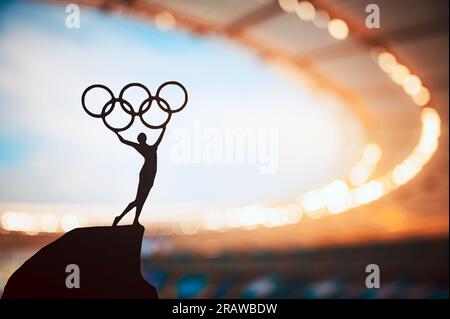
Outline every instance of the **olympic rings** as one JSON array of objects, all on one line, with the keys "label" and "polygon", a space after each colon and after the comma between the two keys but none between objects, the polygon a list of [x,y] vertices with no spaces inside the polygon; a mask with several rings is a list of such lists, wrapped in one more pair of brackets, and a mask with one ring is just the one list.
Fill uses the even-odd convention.
[{"label": "olympic rings", "polygon": [[[136,116],[140,118],[141,122],[147,127],[153,129],[157,129],[165,127],[171,119],[172,114],[181,111],[186,105],[188,101],[188,95],[184,86],[178,82],[174,81],[169,81],[160,85],[156,92],[156,96],[153,96],[147,87],[140,83],[130,83],[124,86],[121,90],[117,99],[112,92],[107,86],[100,84],[94,84],[85,89],[82,95],[81,100],[82,106],[87,114],[95,118],[101,118],[107,128],[115,132],[120,132],[126,130],[131,127]],[[111,97],[103,106],[99,115],[89,110],[86,104],[86,96],[88,92],[96,88],[100,88],[106,91]],[[168,85],[174,85],[179,87],[183,92],[184,100],[178,108],[172,108],[168,102],[160,96],[161,90]],[[127,100],[123,98],[126,90],[133,87],[138,87],[144,90],[148,97],[142,102],[137,111],[134,110],[132,105]],[[122,110],[130,116],[130,120],[123,126],[118,128],[111,125],[107,122],[107,116],[112,113],[117,103],[119,104]],[[154,100],[159,108],[167,114],[167,117],[163,123],[158,125],[154,125],[147,122],[143,117],[147,111],[149,111],[153,103]]]},{"label": "olympic rings", "polygon": [[[168,103],[163,99],[159,97],[153,99],[149,99],[151,98],[144,100],[139,109],[138,114],[141,114],[140,117],[143,124],[148,127],[153,129],[157,129],[163,127],[165,127],[170,120],[173,112],[170,111],[170,107]],[[156,126],[151,124],[150,124],[145,120],[144,115],[150,108],[152,104],[153,100],[156,100],[158,105],[160,109],[167,113],[167,117],[165,121],[161,124]],[[161,106],[161,102],[165,103],[166,105],[166,109]],[[148,105],[148,107],[143,108],[145,107],[143,106]],[[166,110],[167,108],[169,111],[168,113]]]},{"label": "olympic rings", "polygon": [[169,105],[167,103],[167,109],[163,108],[160,104],[160,102],[158,99],[157,102],[159,106],[159,107],[167,112],[175,113],[181,111],[186,105],[188,101],[188,95],[186,89],[179,83],[175,81],[170,81],[162,84],[158,89],[156,93],[156,96],[159,97],[160,95],[161,90],[166,86],[169,85],[174,85],[179,86],[182,90],[184,94],[184,101],[181,105],[181,106],[174,110],[175,109],[171,109]]},{"label": "olympic rings", "polygon": [[[124,100],[120,101],[119,100],[114,98],[106,103],[103,107],[101,115],[103,122],[107,128],[111,130],[116,132],[120,132],[125,130],[129,128],[133,124],[135,116],[124,107],[124,104],[126,104],[128,108],[132,111],[133,110],[131,105],[128,101]],[[114,107],[117,102],[119,102],[122,108],[127,114],[131,115],[130,121],[124,126],[120,128],[116,128],[112,126],[107,122],[106,117],[113,111]],[[108,111],[108,108],[109,104],[110,106]]]},{"label": "olympic rings", "polygon": [[[110,102],[114,97],[113,92],[107,87],[103,85],[99,84],[95,84],[90,86],[83,92],[81,100],[82,100],[82,105],[85,111],[91,116],[96,118],[100,118],[102,117],[102,113],[100,114],[96,114],[90,111],[89,110],[86,106],[85,103],[85,99],[87,92],[95,88],[101,88],[105,90],[110,94],[111,98]],[[109,114],[111,112],[108,112],[105,116]]]}]

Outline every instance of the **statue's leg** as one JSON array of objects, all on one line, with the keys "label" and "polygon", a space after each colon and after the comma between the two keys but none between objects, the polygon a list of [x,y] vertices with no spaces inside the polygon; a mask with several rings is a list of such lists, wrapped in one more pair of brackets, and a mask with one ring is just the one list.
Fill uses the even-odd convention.
[{"label": "statue's leg", "polygon": [[139,224],[139,217],[141,213],[143,206],[144,203],[138,203],[136,206],[136,210],[135,217],[133,223],[135,225]]},{"label": "statue's leg", "polygon": [[139,225],[139,217],[149,193],[153,185],[153,179],[152,182],[146,185],[147,184],[140,184],[139,187],[135,202],[136,204],[136,212],[133,224],[137,225],[138,223]]},{"label": "statue's leg", "polygon": [[117,226],[117,225],[124,216],[131,210],[135,207],[136,207],[136,204],[134,200],[133,202],[129,203],[129,204],[125,209],[119,216],[115,217],[113,224],[113,226]]}]

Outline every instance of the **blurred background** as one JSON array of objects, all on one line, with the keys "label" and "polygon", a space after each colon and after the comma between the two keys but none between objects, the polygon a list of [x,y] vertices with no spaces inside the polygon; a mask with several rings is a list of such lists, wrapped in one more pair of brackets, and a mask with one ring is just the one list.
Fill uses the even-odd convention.
[{"label": "blurred background", "polygon": [[[84,1],[1,1],[0,13],[0,293],[12,273],[35,252],[72,228],[96,225],[108,225],[134,197],[142,160],[119,141],[99,120],[89,117],[82,109],[80,99],[84,89],[95,82],[109,86],[116,95],[127,82],[142,82],[154,92],[162,82],[179,80],[189,91],[189,102],[185,110],[173,115],[158,153],[158,175],[140,219],[146,230],[142,248],[142,274],[166,298],[448,298],[448,177],[448,2],[444,0],[366,1],[362,0],[310,1],[282,0],[221,1],[217,0],[88,0]],[[377,263],[381,273],[381,289],[367,289],[365,267]],[[229,147],[224,141],[233,130],[247,130],[243,145]],[[126,137],[133,140],[142,127],[134,125]],[[372,26],[379,11],[379,28]],[[181,144],[183,156],[176,156]],[[232,161],[223,160],[231,152]]]}]

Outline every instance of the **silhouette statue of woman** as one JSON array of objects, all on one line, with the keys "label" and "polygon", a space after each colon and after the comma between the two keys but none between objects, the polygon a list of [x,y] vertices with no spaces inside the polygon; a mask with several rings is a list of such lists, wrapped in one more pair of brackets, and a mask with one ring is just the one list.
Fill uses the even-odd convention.
[{"label": "silhouette statue of woman", "polygon": [[138,220],[144,204],[152,186],[154,181],[157,170],[157,149],[162,139],[165,132],[165,127],[164,127],[161,134],[155,144],[149,145],[146,143],[147,137],[144,133],[140,133],[137,138],[138,143],[131,142],[124,139],[120,134],[116,132],[118,137],[121,142],[134,148],[144,157],[144,162],[139,175],[139,184],[135,200],[130,203],[121,214],[114,219],[113,226],[116,226],[125,215],[134,208],[136,208],[135,218],[133,224],[139,224]]}]

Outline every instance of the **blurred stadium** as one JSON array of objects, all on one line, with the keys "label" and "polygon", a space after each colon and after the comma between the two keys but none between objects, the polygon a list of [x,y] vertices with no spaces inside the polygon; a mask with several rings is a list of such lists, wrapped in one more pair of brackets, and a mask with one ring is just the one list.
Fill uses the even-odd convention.
[{"label": "blurred stadium", "polygon": [[[44,174],[61,175],[52,161],[68,161],[62,153],[44,163],[32,154],[46,151],[50,145],[70,144],[81,122],[80,145],[92,136],[117,148],[108,132],[82,114],[79,97],[84,86],[103,80],[115,84],[134,79],[127,63],[121,60],[113,80],[107,64],[96,70],[102,56],[91,55],[97,38],[116,35],[120,40],[102,41],[105,50],[139,51],[140,58],[170,47],[173,51],[164,63],[176,66],[161,77],[145,64],[142,68],[152,80],[181,77],[193,96],[188,107],[200,106],[205,108],[172,124],[189,126],[195,118],[215,122],[214,112],[232,120],[235,111],[261,107],[273,125],[289,129],[289,135],[280,134],[280,144],[287,142],[290,150],[298,147],[290,140],[317,139],[296,152],[296,156],[309,158],[310,162],[298,162],[302,169],[289,168],[284,177],[254,179],[240,171],[226,170],[238,183],[227,182],[219,189],[221,166],[202,172],[202,165],[161,165],[155,185],[155,202],[150,195],[142,216],[146,232],[142,249],[142,264],[144,277],[156,287],[163,298],[448,298],[448,213],[448,0],[365,1],[361,0],[312,1],[268,0],[124,0],[109,1],[80,1],[81,27],[78,31],[66,30],[54,35],[55,24],[64,27],[66,1],[6,1],[0,5],[0,181],[0,292],[13,271],[35,252],[64,232],[79,226],[109,225],[131,195],[123,192],[120,185],[124,170],[133,190],[138,167],[132,157],[122,158],[102,143],[75,155],[74,162],[82,165],[62,166],[61,171],[72,173],[62,181]],[[84,159],[98,152],[97,167],[108,161],[118,161],[110,180],[99,174],[88,184],[83,176]],[[200,67],[196,75],[195,54],[187,50],[197,48],[210,52],[204,64],[219,67],[250,65],[227,74],[220,71],[214,81]],[[369,264],[378,264],[381,272],[381,289],[365,288],[365,267]],[[381,28],[366,28],[366,8],[370,2],[380,6]],[[317,103],[302,109],[305,115],[320,109],[325,113],[311,113],[312,128],[288,112],[305,101]],[[63,104],[81,121],[53,127],[52,121],[66,110],[54,110]],[[30,108],[47,107],[52,111],[35,124],[21,107]],[[222,94],[238,105],[227,114],[214,102],[215,94]],[[94,65],[78,65],[76,55],[64,59],[64,53],[79,48]],[[134,29],[136,41],[151,42],[154,50],[129,45],[126,28]],[[42,129],[48,135],[44,146],[31,139]],[[281,147],[280,168],[285,162],[294,166],[297,158],[284,162],[290,155]],[[72,88],[70,80],[76,71],[84,82]],[[225,48],[238,63],[229,62],[220,53]],[[12,111],[15,95],[28,96]],[[20,131],[20,126],[37,125],[37,131]],[[40,46],[56,54],[47,61]],[[12,58],[19,53],[27,63],[25,67]],[[271,66],[267,74],[257,73],[261,65]],[[287,95],[283,86],[291,86],[299,92]],[[98,197],[87,198],[81,189],[90,194],[106,191]],[[218,42],[220,47],[212,49],[202,41]],[[334,141],[329,131],[343,133]],[[183,197],[188,200],[171,203],[174,197]],[[270,96],[266,105],[259,105],[265,95]],[[44,76],[40,63],[50,67]],[[248,120],[252,127],[266,123]],[[284,116],[278,113],[283,105],[288,111]],[[112,34],[102,33],[109,26],[113,27]],[[293,121],[279,124],[277,117]],[[218,84],[210,90],[205,81]],[[56,91],[61,98],[51,104]],[[34,42],[34,31],[42,38]],[[248,92],[237,86],[253,87]],[[41,86],[37,93],[32,90],[34,85]],[[304,175],[310,171],[315,178]],[[194,98],[196,93],[205,99]]]}]

